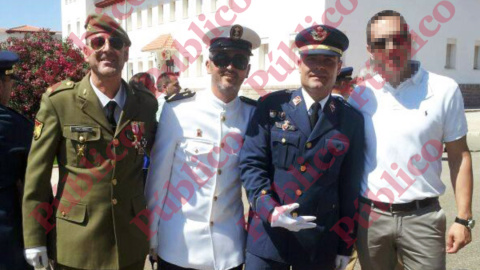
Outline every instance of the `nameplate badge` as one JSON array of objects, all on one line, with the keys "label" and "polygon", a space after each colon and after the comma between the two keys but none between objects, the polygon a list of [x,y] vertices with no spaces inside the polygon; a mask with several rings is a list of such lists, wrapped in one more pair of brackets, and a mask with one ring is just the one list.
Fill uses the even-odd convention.
[{"label": "nameplate badge", "polygon": [[71,132],[84,133],[94,133],[93,127],[77,126],[71,126],[70,129]]}]

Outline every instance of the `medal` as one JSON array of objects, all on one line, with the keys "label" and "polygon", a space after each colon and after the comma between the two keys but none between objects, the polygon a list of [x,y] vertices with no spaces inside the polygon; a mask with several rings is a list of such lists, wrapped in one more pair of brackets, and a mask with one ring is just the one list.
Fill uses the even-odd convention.
[{"label": "medal", "polygon": [[299,96],[298,96],[296,97],[291,101],[295,104],[293,105],[297,106],[300,102],[301,104],[302,98]]},{"label": "medal", "polygon": [[271,117],[269,118],[275,118],[277,114],[278,113],[274,110],[270,110],[269,116]]}]

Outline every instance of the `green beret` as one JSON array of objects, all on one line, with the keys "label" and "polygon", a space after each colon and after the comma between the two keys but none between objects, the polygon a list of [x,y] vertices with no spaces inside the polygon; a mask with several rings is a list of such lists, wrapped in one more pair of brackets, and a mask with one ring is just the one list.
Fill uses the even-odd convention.
[{"label": "green beret", "polygon": [[120,37],[125,43],[127,47],[131,46],[131,42],[126,32],[114,19],[109,16],[105,14],[100,15],[96,14],[92,14],[87,17],[85,24],[86,33],[85,38],[87,38],[92,35],[100,33],[106,33],[112,36]]}]

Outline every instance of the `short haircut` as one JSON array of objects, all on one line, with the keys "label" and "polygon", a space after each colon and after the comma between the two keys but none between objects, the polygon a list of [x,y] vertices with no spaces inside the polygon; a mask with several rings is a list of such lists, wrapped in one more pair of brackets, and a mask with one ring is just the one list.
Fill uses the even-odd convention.
[{"label": "short haircut", "polygon": [[145,72],[141,72],[136,74],[129,80],[129,83],[131,86],[136,84],[140,84],[142,85],[154,94],[155,91],[150,88],[154,88],[155,85],[154,76],[149,73]]},{"label": "short haircut", "polygon": [[407,26],[407,29],[404,30],[407,31],[407,35],[408,33],[408,26],[405,19],[404,18],[399,12],[392,10],[384,10],[375,14],[369,21],[367,25],[366,33],[367,39],[367,44],[370,45],[371,39],[371,25],[382,18],[383,17],[399,17],[400,19],[401,24]]},{"label": "short haircut", "polygon": [[160,90],[161,90],[164,84],[167,84],[171,82],[170,76],[178,77],[178,73],[170,72],[164,72],[158,77],[157,82],[157,89]]}]

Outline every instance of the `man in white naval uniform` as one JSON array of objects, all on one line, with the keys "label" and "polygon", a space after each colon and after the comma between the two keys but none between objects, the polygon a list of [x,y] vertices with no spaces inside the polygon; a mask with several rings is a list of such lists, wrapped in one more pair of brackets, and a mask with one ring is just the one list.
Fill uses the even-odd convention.
[{"label": "man in white naval uniform", "polygon": [[[241,184],[238,167],[239,155],[247,125],[255,109],[254,101],[238,96],[238,92],[250,69],[249,60],[252,50],[258,48],[261,42],[259,36],[251,29],[237,25],[216,28],[205,35],[204,40],[209,45],[210,56],[206,63],[207,72],[211,75],[211,88],[195,93],[189,92],[181,93],[166,102],[163,108],[155,143],[145,192],[152,215],[150,219],[150,229],[153,234],[150,240],[151,254],[158,255],[159,268],[163,270],[176,269],[200,269],[211,270],[242,269],[246,237],[241,196]],[[219,37],[212,33],[222,33]]]}]

